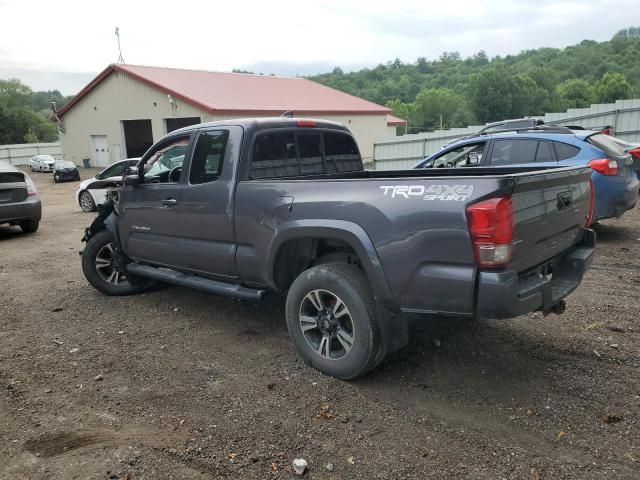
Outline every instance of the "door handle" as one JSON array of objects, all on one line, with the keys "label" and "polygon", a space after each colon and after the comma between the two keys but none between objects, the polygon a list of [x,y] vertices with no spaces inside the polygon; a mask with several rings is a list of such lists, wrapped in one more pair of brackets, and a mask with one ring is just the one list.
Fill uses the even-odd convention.
[{"label": "door handle", "polygon": [[169,206],[173,206],[177,204],[177,200],[172,198],[168,198],[161,201],[162,205]]}]

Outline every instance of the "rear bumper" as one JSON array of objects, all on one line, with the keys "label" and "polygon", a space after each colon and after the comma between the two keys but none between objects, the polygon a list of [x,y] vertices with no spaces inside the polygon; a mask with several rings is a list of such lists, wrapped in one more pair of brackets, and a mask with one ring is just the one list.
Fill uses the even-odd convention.
[{"label": "rear bumper", "polygon": [[599,178],[593,180],[596,188],[596,195],[594,220],[601,220],[620,216],[627,211],[635,207],[638,197],[639,182],[637,177],[628,179],[624,177],[606,177],[599,174]]},{"label": "rear bumper", "polygon": [[41,220],[41,204],[40,199],[36,196],[31,196],[22,202],[3,204],[0,205],[0,224],[11,223],[16,223],[25,220]]},{"label": "rear bumper", "polygon": [[[511,318],[527,313],[540,310],[548,312],[578,287],[593,258],[595,243],[595,232],[591,230],[585,230],[583,241],[570,250],[538,267],[521,274],[511,271],[494,272],[488,271],[478,271],[477,317],[487,319],[498,319]],[[544,272],[550,270],[553,274],[545,276]]]},{"label": "rear bumper", "polygon": [[61,172],[57,171],[59,172],[54,172],[54,178],[59,181],[73,180],[77,180],[81,178],[78,171],[68,172]]}]

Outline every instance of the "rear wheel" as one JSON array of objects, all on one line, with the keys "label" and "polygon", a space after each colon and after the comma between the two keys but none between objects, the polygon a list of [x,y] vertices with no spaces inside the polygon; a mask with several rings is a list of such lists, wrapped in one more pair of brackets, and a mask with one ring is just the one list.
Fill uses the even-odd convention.
[{"label": "rear wheel", "polygon": [[96,210],[96,206],[92,196],[89,192],[85,190],[80,194],[79,198],[79,202],[81,207],[83,211],[88,212],[92,212]]},{"label": "rear wheel", "polygon": [[382,347],[377,323],[374,298],[364,273],[354,266],[340,263],[330,263],[313,267],[300,274],[293,283],[287,296],[286,309],[287,324],[290,335],[303,357],[315,368],[326,374],[343,379],[352,379],[362,375],[375,366],[382,358]]},{"label": "rear wheel", "polygon": [[34,233],[38,230],[39,226],[39,221],[37,220],[28,220],[20,223],[20,227],[24,233]]},{"label": "rear wheel", "polygon": [[101,230],[89,239],[82,256],[82,267],[84,275],[92,286],[103,293],[113,296],[129,295],[139,293],[145,290],[151,282],[144,279],[133,279],[126,273],[125,268],[116,252],[112,235],[106,230]]}]

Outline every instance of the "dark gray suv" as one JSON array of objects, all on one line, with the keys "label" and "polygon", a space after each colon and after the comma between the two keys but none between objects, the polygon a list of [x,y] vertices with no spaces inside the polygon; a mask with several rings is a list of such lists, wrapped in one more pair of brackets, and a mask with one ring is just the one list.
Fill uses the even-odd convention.
[{"label": "dark gray suv", "polygon": [[31,178],[19,169],[8,163],[0,161],[0,224],[19,225],[25,233],[34,233],[38,228],[41,217],[41,203],[34,184]]}]

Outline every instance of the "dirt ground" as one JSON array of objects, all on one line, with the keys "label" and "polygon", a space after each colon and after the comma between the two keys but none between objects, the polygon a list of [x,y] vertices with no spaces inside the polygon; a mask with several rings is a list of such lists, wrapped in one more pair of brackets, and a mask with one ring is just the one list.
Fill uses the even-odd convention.
[{"label": "dirt ground", "polygon": [[640,479],[640,211],[600,226],[597,258],[579,290],[569,298],[567,312],[560,316],[527,315],[510,321],[480,322],[414,318],[410,346],[392,355],[367,376],[350,384],[324,376],[302,364],[288,338],[281,299],[273,296],[260,306],[170,286],[127,298],[109,298],[92,289],[81,274],[79,253],[83,229],[94,218],[73,204],[76,182],[54,185],[49,174],[34,174],[44,206],[40,231],[24,236],[18,228],[0,227],[0,479],[128,479],[295,478],[291,460],[304,457],[309,465],[305,477],[313,479]]}]

